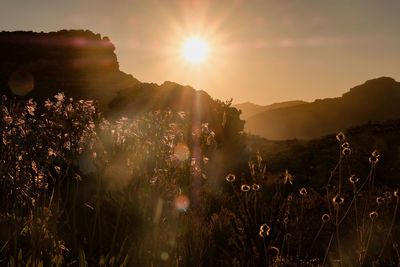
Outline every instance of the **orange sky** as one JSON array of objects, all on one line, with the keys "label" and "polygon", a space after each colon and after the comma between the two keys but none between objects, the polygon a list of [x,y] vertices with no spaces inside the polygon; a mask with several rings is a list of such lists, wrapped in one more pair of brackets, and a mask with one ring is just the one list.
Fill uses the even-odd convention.
[{"label": "orange sky", "polygon": [[[109,37],[117,47],[116,51],[121,69],[142,81],[161,83],[166,79],[207,91],[212,97],[224,100],[233,98],[234,103],[249,101],[260,104],[299,99],[310,101],[314,99],[338,96],[353,86],[372,78],[388,75],[400,81],[400,1],[394,0],[377,1],[369,0],[340,1],[334,0],[224,0],[212,1],[190,0],[151,0],[145,1],[123,0],[96,0],[64,1],[45,0],[23,1],[2,0],[0,11],[0,30],[20,30],[51,31],[63,29],[88,29]],[[209,54],[202,64],[190,64],[182,58],[181,50],[184,40],[192,36],[204,38],[209,44]]]}]

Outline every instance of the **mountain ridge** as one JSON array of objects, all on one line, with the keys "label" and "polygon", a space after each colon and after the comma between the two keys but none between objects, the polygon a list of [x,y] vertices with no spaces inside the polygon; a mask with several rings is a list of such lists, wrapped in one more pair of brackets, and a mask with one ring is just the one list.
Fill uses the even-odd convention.
[{"label": "mountain ridge", "polygon": [[372,121],[382,121],[400,118],[400,110],[396,104],[400,99],[400,83],[396,81],[392,78],[383,76],[379,78],[369,80],[360,85],[353,87],[347,92],[343,93],[341,97],[321,99],[318,99],[313,102],[303,105],[271,110],[254,115],[246,120],[245,131],[273,140],[280,140],[297,138],[302,139],[310,139],[333,133]]}]

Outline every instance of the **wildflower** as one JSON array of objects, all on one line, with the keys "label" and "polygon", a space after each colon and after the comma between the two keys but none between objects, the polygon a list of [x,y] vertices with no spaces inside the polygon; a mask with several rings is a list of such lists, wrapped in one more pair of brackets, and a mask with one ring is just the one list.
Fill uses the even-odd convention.
[{"label": "wildflower", "polygon": [[308,191],[307,193],[306,187],[305,189],[304,187],[299,190],[301,191],[299,191],[301,196],[303,196],[307,195]]},{"label": "wildflower", "polygon": [[372,152],[372,156],[379,158],[380,154],[377,150],[375,150]]},{"label": "wildflower", "polygon": [[384,198],[382,197],[377,197],[376,199],[376,203],[379,205],[383,204],[384,202]]},{"label": "wildflower", "polygon": [[374,211],[370,213],[369,216],[371,220],[373,220],[377,218],[378,217],[378,213],[375,211]]},{"label": "wildflower", "polygon": [[65,96],[64,97],[64,93],[59,93],[53,97],[56,99],[57,99],[57,100],[62,102],[63,101]]},{"label": "wildflower", "polygon": [[341,132],[340,132],[336,135],[336,139],[340,142],[344,141],[345,139],[345,135]]},{"label": "wildflower", "polygon": [[333,200],[333,204],[338,206],[339,205],[343,204],[344,202],[344,198],[338,195],[337,195],[331,200]]},{"label": "wildflower", "polygon": [[379,158],[375,156],[371,155],[369,158],[369,162],[374,165],[379,161]]},{"label": "wildflower", "polygon": [[244,192],[248,192],[250,190],[250,186],[246,184],[245,184],[241,186],[241,190]]},{"label": "wildflower", "polygon": [[323,223],[326,223],[330,221],[330,215],[328,214],[323,214],[321,220],[322,218]]},{"label": "wildflower", "polygon": [[233,174],[228,174],[225,179],[226,179],[226,181],[230,182],[234,182],[236,180],[236,176]]},{"label": "wildflower", "polygon": [[350,144],[348,142],[344,142],[342,145],[342,148],[350,148]]},{"label": "wildflower", "polygon": [[347,156],[351,154],[351,149],[349,148],[345,148],[342,150],[342,154],[345,156]]},{"label": "wildflower", "polygon": [[260,185],[256,184],[253,184],[252,186],[252,190],[256,191],[260,190]]},{"label": "wildflower", "polygon": [[355,174],[354,174],[349,177],[349,181],[353,184],[356,184],[359,180],[358,176],[357,178]]},{"label": "wildflower", "polygon": [[265,235],[263,236],[268,236],[270,232],[271,229],[270,226],[266,225],[268,224],[264,224],[260,226],[260,233],[262,233]]},{"label": "wildflower", "polygon": [[284,183],[285,185],[288,181],[290,184],[293,184],[293,175],[290,174],[286,168],[284,176]]},{"label": "wildflower", "polygon": [[34,113],[36,109],[37,103],[33,102],[33,99],[29,99],[26,104],[25,108],[28,113],[32,116],[34,116]]}]

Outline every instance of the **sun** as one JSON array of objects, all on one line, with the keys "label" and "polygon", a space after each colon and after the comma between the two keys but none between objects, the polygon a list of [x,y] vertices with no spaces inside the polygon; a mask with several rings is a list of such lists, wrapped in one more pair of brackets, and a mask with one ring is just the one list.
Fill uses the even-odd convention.
[{"label": "sun", "polygon": [[208,51],[208,47],[205,41],[195,37],[189,39],[184,43],[182,52],[185,59],[192,63],[196,63],[196,64],[204,61],[207,55]]}]

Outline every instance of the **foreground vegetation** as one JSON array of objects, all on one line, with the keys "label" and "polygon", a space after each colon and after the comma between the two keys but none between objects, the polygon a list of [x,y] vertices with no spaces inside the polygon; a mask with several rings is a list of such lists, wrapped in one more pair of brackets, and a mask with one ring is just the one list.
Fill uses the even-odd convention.
[{"label": "foreground vegetation", "polygon": [[[308,185],[299,183],[302,178],[288,170],[271,172],[260,154],[252,153],[245,172],[241,167],[229,170],[223,166],[240,155],[232,155],[232,149],[205,123],[196,122],[193,115],[181,112],[165,111],[153,112],[133,119],[123,118],[113,123],[104,119],[91,101],[75,101],[59,94],[51,101],[46,101],[44,113],[38,115],[36,103],[30,100],[23,105],[3,98],[0,107],[0,179],[0,264],[11,266],[273,266],[364,265],[398,265],[400,261],[398,248],[399,232],[398,214],[399,197],[397,189],[377,182],[376,172],[382,156],[376,150],[365,160],[368,166],[365,177],[353,172],[350,159],[353,155],[353,147],[340,132],[336,137],[337,157],[324,181]],[[221,113],[222,127],[226,130],[227,113]]]}]

